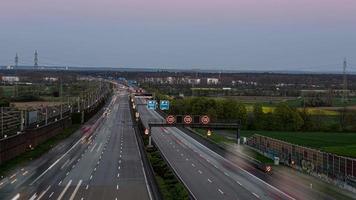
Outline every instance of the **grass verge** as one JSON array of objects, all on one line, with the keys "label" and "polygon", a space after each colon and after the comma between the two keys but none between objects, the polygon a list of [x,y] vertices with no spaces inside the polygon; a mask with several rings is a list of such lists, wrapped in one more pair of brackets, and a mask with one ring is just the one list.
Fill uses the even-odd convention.
[{"label": "grass verge", "polygon": [[189,198],[189,194],[182,183],[178,180],[172,171],[161,156],[161,155],[158,150],[154,147],[153,148],[147,149],[146,150],[148,158],[151,164],[155,174],[155,178],[158,184],[159,189],[164,200],[188,200]]},{"label": "grass verge", "polygon": [[4,176],[6,174],[10,171],[21,165],[23,165],[30,161],[39,157],[50,150],[53,147],[59,143],[59,142],[68,137],[76,131],[81,126],[78,124],[74,124],[69,127],[65,129],[59,134],[49,139],[41,144],[40,144],[35,148],[33,150],[27,151],[12,159],[0,165],[0,176]]}]

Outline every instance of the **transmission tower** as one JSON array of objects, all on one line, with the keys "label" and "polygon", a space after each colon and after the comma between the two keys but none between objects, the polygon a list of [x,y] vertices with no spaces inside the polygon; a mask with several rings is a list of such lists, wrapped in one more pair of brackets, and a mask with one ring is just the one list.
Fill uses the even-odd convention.
[{"label": "transmission tower", "polygon": [[347,83],[347,76],[346,72],[347,64],[346,58],[345,57],[343,64],[343,98],[342,96],[343,103],[346,103],[348,100],[348,93],[347,88],[348,90]]},{"label": "transmission tower", "polygon": [[38,69],[38,53],[36,49],[34,56],[34,68],[37,69]]},{"label": "transmission tower", "polygon": [[15,67],[18,67],[18,62],[19,58],[18,60],[18,54],[16,52],[15,61]]}]

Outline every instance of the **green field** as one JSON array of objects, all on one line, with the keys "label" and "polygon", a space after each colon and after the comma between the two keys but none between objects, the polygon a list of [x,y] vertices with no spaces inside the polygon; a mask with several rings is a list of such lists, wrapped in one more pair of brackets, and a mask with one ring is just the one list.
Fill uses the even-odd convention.
[{"label": "green field", "polygon": [[1,89],[0,90],[2,90],[2,96],[5,97],[9,97],[13,96],[14,92],[14,86],[0,86]]},{"label": "green field", "polygon": [[325,132],[288,132],[266,131],[242,131],[242,136],[248,137],[254,134],[258,134],[266,136],[285,141],[291,143],[299,145],[313,148],[328,152],[333,153],[340,155],[352,157],[356,157],[356,133],[347,133]]}]

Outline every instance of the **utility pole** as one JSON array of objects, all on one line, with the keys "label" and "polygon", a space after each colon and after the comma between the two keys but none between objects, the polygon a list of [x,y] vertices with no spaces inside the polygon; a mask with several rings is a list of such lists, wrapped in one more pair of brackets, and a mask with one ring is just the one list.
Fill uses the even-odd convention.
[{"label": "utility pole", "polygon": [[347,76],[346,72],[347,64],[346,58],[345,57],[343,64],[343,95],[342,100],[344,104],[348,101],[348,95],[347,88],[348,90],[347,83]]},{"label": "utility pole", "polygon": [[3,119],[4,121],[3,117],[3,114],[4,110],[2,106],[1,109],[1,129],[2,137],[1,138],[5,137],[4,136],[4,126]]},{"label": "utility pole", "polygon": [[15,66],[17,69],[18,65],[18,54],[16,52],[15,61]]},{"label": "utility pole", "polygon": [[38,69],[38,53],[36,49],[34,56],[34,68],[37,69]]},{"label": "utility pole", "polygon": [[346,72],[347,64],[346,58],[345,57],[343,64],[343,84],[342,99],[343,107],[341,115],[340,114],[341,120],[341,128],[343,131],[345,124],[346,107],[346,105],[348,96],[347,87],[347,76]]}]

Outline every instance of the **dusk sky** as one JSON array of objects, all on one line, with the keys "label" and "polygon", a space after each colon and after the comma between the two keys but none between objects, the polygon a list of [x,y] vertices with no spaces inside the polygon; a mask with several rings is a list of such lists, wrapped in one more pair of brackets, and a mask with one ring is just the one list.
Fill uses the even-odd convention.
[{"label": "dusk sky", "polygon": [[341,70],[342,60],[346,57],[350,63],[350,70],[356,71],[356,0],[0,0],[0,65],[14,64],[15,52],[19,53],[20,65],[33,65],[33,50],[39,50],[39,65],[58,65],[104,67],[149,67],[172,68],[206,69],[265,70],[290,70],[337,71]]}]

